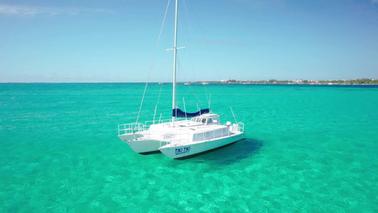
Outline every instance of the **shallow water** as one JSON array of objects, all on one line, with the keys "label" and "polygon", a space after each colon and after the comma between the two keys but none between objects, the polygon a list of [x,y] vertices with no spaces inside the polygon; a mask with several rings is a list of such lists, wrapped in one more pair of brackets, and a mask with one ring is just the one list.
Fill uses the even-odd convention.
[{"label": "shallow water", "polygon": [[[183,98],[188,111],[195,111],[198,105],[206,107],[210,101],[212,110],[222,115],[223,121],[232,120],[229,105],[236,114],[236,119],[245,122],[247,139],[221,149],[185,160],[172,160],[160,154],[146,155],[135,154],[117,138],[117,124],[135,121],[144,84],[0,84],[0,212],[87,212],[144,211],[161,212],[181,211],[260,212],[272,211],[283,212],[303,211],[314,212],[330,212],[351,211],[378,212],[378,87],[260,86],[234,85],[179,86],[179,104],[184,109]],[[149,86],[142,110],[141,120],[152,120],[154,107],[158,103],[157,119],[161,113],[168,115],[170,110],[170,85],[156,85]]]}]

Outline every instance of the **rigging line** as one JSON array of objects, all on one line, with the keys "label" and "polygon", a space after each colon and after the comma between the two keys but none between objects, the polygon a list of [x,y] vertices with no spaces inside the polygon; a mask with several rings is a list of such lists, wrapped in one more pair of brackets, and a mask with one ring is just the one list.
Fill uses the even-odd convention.
[{"label": "rigging line", "polygon": [[[187,33],[183,33],[183,35],[193,34],[191,29],[192,27],[190,26],[191,24],[188,17],[189,17],[188,6],[187,8],[186,1],[184,0],[180,1],[183,2],[184,13],[182,13],[182,17],[181,19],[184,23],[181,29],[183,29],[180,31],[187,31]],[[189,63],[190,69],[189,68],[191,75],[189,76],[194,76],[194,78],[196,74],[197,73],[193,72],[194,68],[193,63]],[[200,102],[196,93],[192,91],[193,89],[190,85],[189,88],[189,94],[191,94],[193,93],[195,98],[197,102]],[[189,43],[187,36],[182,36],[182,38],[184,41],[184,43]],[[181,56],[178,56],[179,61],[183,61]],[[183,63],[184,62],[181,62],[181,68]]]},{"label": "rigging line", "polygon": [[205,91],[204,95],[206,96],[207,101],[208,105],[210,103],[209,100],[210,94],[209,96],[210,92],[209,94],[208,89],[207,84],[203,85],[205,87],[203,87]]},{"label": "rigging line", "polygon": [[[156,58],[155,58],[152,63],[149,70],[150,70],[147,75],[147,80],[145,83],[145,85],[143,95],[140,104],[139,109],[136,120],[136,123],[138,123],[143,105],[145,97],[149,82],[151,76],[150,75],[151,69],[152,71],[155,67],[155,63]],[[166,21],[168,11],[171,0],[167,0],[167,3],[163,17],[162,23],[161,23],[160,27],[159,34],[156,40],[155,46],[158,47],[160,42],[163,31]]]},{"label": "rigging line", "polygon": [[[198,34],[197,32],[198,36],[197,38],[201,41],[204,42],[208,39],[205,39],[204,35],[206,31],[203,29],[207,29],[200,24],[203,22],[197,21],[191,21],[193,22],[188,21],[188,29],[193,31],[194,32],[194,29],[198,29],[199,33]],[[198,10],[192,9],[194,10],[190,10],[186,0],[183,0],[183,7],[188,17],[188,20],[196,20],[192,17],[196,17],[197,19],[202,16],[198,13]],[[189,9],[190,11],[192,13],[189,13]],[[194,35],[194,33],[192,34]]]},{"label": "rigging line", "polygon": [[[159,33],[157,39],[156,37],[155,46],[157,49],[161,40],[161,39],[166,23],[167,16],[169,8],[171,1],[172,0],[167,0],[167,4],[165,8],[165,10],[162,21],[160,25]],[[153,70],[155,68],[156,64],[156,54],[151,64],[150,70]]]},{"label": "rigging line", "polygon": [[185,1],[181,1],[184,3],[182,4],[184,9],[181,14],[181,19],[183,24],[182,25],[181,30],[183,33],[182,39],[185,39],[184,42],[187,42],[187,37],[191,37],[189,36],[185,37],[184,35],[190,35],[192,26],[191,28],[190,24],[191,25],[189,20],[187,6]]},{"label": "rigging line", "polygon": [[[177,58],[177,73],[180,73],[182,70],[182,59],[181,55],[183,54],[179,55],[178,53]],[[179,89],[178,85],[176,91],[176,96],[178,96],[179,92],[178,87]],[[176,108],[180,108],[179,107],[178,101],[177,103],[176,106],[177,104]],[[184,94],[186,93],[181,93]]]},{"label": "rigging line", "polygon": [[148,82],[146,82],[144,89],[143,95],[141,101],[139,109],[136,120],[136,123],[138,123],[140,116],[140,115],[142,108],[144,100],[148,85]]},{"label": "rigging line", "polygon": [[237,120],[233,110],[231,106],[230,105],[230,110],[233,116],[235,123],[237,123]]},{"label": "rigging line", "polygon": [[[194,26],[193,28],[192,23],[190,20],[190,15],[188,7],[186,0],[182,0],[183,4],[184,11],[182,20],[184,20],[186,24],[187,27],[186,28],[188,32],[187,34],[195,35],[194,34]],[[189,63],[190,68],[191,72],[191,75],[195,80],[197,76],[196,70],[195,72],[195,67],[194,63]],[[200,101],[196,91],[194,91],[194,89],[190,84],[189,88],[190,92],[194,94],[194,98],[196,99],[197,105],[199,105],[197,104],[202,102]],[[190,54],[190,51],[187,53]],[[189,43],[188,40],[187,42]],[[185,39],[187,39],[186,37]]]},{"label": "rigging line", "polygon": [[171,2],[171,0],[167,0],[167,4],[165,10],[162,22],[160,28],[158,37],[156,42],[156,46],[158,46],[159,41],[160,43],[161,38],[165,25],[168,12],[169,7]]},{"label": "rigging line", "polygon": [[[183,17],[187,18],[183,21],[186,21],[186,23],[185,23],[187,26],[188,31],[191,31],[188,33],[190,33],[194,34],[193,33],[195,27],[193,27],[193,23],[190,20],[191,16],[190,18],[189,8],[187,4],[186,0],[181,1],[183,2],[183,6],[184,10]],[[197,17],[199,16],[194,16]]]},{"label": "rigging line", "polygon": [[187,111],[185,102],[185,98],[183,96],[183,102],[185,114],[186,121],[187,119]]},{"label": "rigging line", "polygon": [[211,109],[211,92],[209,95],[208,106],[208,108]]},{"label": "rigging line", "polygon": [[155,106],[153,118],[153,123],[155,123],[155,119],[158,107],[160,100],[162,88],[162,84],[160,84],[160,86],[158,98],[157,102]]},{"label": "rigging line", "polygon": [[[197,93],[193,87],[194,86],[191,85],[187,86],[189,88],[189,92],[188,94],[192,96],[194,96],[194,97],[196,101],[198,107],[198,103],[202,104],[201,103],[201,102],[198,95],[197,94]],[[181,70],[182,70],[183,65],[184,67],[183,62],[185,60],[181,60],[183,59],[182,54],[177,56],[178,60],[177,59],[178,67],[178,71]],[[192,63],[191,65],[193,65]]]},{"label": "rigging line", "polygon": [[[194,28],[197,28],[199,32],[198,34],[199,36],[199,40],[201,40],[203,42],[207,40],[208,39],[205,39],[203,31],[204,32],[205,32],[203,27],[199,24],[201,24],[201,22],[197,22],[193,21],[193,22],[188,21],[188,30],[191,31],[190,33],[194,35]],[[183,6],[184,10],[189,18],[187,19],[190,20],[190,18],[189,7],[186,1],[187,0],[183,0]],[[203,85],[205,89],[205,94],[208,104],[210,103],[209,93],[208,91],[208,87],[207,85]],[[200,17],[196,10],[190,10],[192,12],[192,16],[190,17]],[[191,63],[192,68],[194,71],[195,67],[195,63]],[[198,102],[198,98],[196,93],[195,92],[196,96],[195,96],[197,100]],[[196,72],[194,72],[194,75],[196,75]],[[206,46],[206,41],[205,44]],[[194,26],[195,25],[197,26]],[[210,106],[209,107],[210,109]]]},{"label": "rigging line", "polygon": [[[187,17],[184,16],[184,18],[188,18],[184,20],[187,21],[188,28],[187,26],[188,34],[190,34],[195,35],[194,30],[196,28],[198,28],[200,32],[199,35],[199,39],[203,41],[205,40],[203,36],[203,32],[204,32],[203,28],[199,25],[199,23],[194,21],[192,22],[190,18],[191,17],[194,19],[193,17],[193,13],[194,15],[194,17],[198,17],[198,14],[195,14],[195,10],[190,10],[193,11],[192,16],[191,16],[190,16],[188,4],[187,4],[186,0],[183,0],[183,7]],[[205,96],[207,100],[207,103],[210,109],[211,101],[209,95],[208,87],[207,85],[203,85],[205,89],[205,92],[203,93]],[[196,65],[195,63],[190,63],[190,65],[194,79],[196,79],[197,76]],[[201,103],[200,99],[204,100],[198,96],[198,92],[194,92],[194,96],[197,102]],[[194,23],[198,24],[197,25],[197,27],[193,26],[195,25]],[[191,90],[195,90],[191,87],[190,88]],[[201,91],[200,94],[202,94]]]},{"label": "rigging line", "polygon": [[[164,12],[162,21],[160,25],[159,33],[156,39],[155,44],[155,48],[158,48],[160,43],[161,39],[166,23],[167,16],[169,8],[171,1],[172,0],[167,0],[167,4],[165,8],[165,12]],[[155,69],[156,65],[156,54],[153,59],[150,67],[150,71]],[[150,75],[149,74],[148,79],[150,79]]]},{"label": "rigging line", "polygon": [[[160,44],[161,39],[165,26],[168,12],[171,1],[172,0],[167,0],[167,4],[165,8],[165,10],[162,21],[160,25],[159,33],[157,38],[155,42],[155,46],[156,48],[159,47],[159,42]],[[155,58],[153,60],[150,70],[153,70],[155,68],[156,62],[156,55]]]},{"label": "rigging line", "polygon": [[197,107],[198,105],[198,103],[202,102],[200,101],[196,91],[194,89],[192,85],[187,86],[189,87],[190,93],[188,94],[193,94],[196,101]]}]

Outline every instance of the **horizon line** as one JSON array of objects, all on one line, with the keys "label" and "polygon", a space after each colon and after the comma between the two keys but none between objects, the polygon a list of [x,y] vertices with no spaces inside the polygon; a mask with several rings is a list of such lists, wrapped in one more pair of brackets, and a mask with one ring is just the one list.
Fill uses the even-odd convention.
[{"label": "horizon line", "polygon": [[[378,78],[355,78],[351,79],[321,79],[323,80],[315,79],[286,79],[282,80],[276,79],[252,80],[229,79],[225,80],[206,80],[184,81],[179,81],[175,83],[194,83],[215,82],[265,82],[274,81],[278,82],[285,81],[307,81],[311,82],[318,81],[344,81],[365,80],[378,80]],[[170,81],[117,81],[3,81],[5,82],[0,82],[0,84],[8,84],[13,83],[18,84],[16,83],[25,84],[31,84],[35,83],[42,84],[61,84],[68,83],[66,84],[73,83],[133,83],[137,84],[144,83],[173,83]]]}]

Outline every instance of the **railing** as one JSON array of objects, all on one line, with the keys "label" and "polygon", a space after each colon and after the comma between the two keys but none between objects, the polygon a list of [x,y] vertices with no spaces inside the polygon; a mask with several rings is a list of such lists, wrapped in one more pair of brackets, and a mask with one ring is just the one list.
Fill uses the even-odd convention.
[{"label": "railing", "polygon": [[153,125],[151,124],[156,124],[167,123],[172,121],[172,119],[165,119],[161,120],[156,120],[148,121],[144,122],[144,125],[149,126]]},{"label": "railing", "polygon": [[[142,131],[148,130],[151,125],[156,124],[167,123],[171,122],[171,119],[165,119],[161,120],[147,121],[143,123],[135,123],[119,124],[118,127],[118,135],[131,134]],[[184,119],[177,119],[177,121],[182,120]]]},{"label": "railing", "polygon": [[[165,120],[153,121],[147,121],[144,123],[137,123],[119,124],[118,127],[118,135],[132,134],[143,131],[148,130],[151,125],[154,124],[168,123],[172,120],[170,119],[163,119]],[[230,130],[233,132],[238,132],[236,131],[243,132],[244,132],[244,124],[243,122],[239,122],[232,125],[231,124]],[[212,138],[216,136],[212,134],[214,134],[213,132],[209,132],[207,136],[203,135],[203,138],[208,138],[208,137]],[[169,137],[164,139],[168,139],[169,141]],[[207,134],[205,133],[204,133],[202,134]]]},{"label": "railing", "polygon": [[237,125],[233,125],[233,131],[245,132],[244,131],[244,123],[243,122],[239,122],[237,123],[235,124]]},{"label": "railing", "polygon": [[148,127],[145,125],[141,123],[130,123],[126,124],[122,124],[118,125],[118,135],[131,134],[142,131],[146,130]]},{"label": "railing", "polygon": [[[199,141],[206,140],[210,140],[215,138],[229,136],[236,133],[237,132],[244,132],[244,123],[240,122],[233,124],[226,129],[222,130],[223,132],[210,131],[206,132],[198,133],[194,135],[193,136],[193,141]],[[226,130],[226,132],[223,131]]]}]

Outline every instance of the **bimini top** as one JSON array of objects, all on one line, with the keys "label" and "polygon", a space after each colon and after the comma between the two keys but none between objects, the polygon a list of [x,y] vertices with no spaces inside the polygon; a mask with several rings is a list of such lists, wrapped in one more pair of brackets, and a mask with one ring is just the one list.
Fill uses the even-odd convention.
[{"label": "bimini top", "polygon": [[185,112],[178,108],[172,110],[172,116],[175,117],[184,117],[189,118],[209,113],[211,111],[208,108],[199,110],[199,111],[191,113]]}]

